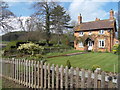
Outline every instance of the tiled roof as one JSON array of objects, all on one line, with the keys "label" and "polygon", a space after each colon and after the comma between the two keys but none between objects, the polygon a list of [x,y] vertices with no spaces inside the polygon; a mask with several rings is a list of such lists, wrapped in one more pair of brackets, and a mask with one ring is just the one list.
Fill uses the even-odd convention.
[{"label": "tiled roof", "polygon": [[79,26],[78,24],[75,28],[74,27],[75,31],[79,31],[90,30],[103,29],[107,29],[116,27],[115,26],[115,20],[106,19],[106,20],[93,21],[89,22],[81,23]]}]

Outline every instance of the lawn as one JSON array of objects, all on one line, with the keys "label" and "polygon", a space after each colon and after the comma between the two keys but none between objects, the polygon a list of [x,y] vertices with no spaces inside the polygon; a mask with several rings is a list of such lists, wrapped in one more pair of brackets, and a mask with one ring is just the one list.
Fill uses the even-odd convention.
[{"label": "lawn", "polygon": [[98,65],[103,69],[101,70],[107,71],[114,72],[114,63],[115,65],[115,71],[119,70],[118,69],[117,66],[118,68],[118,61],[117,63],[118,59],[118,56],[114,54],[110,53],[94,53],[90,52],[90,53],[83,54],[70,56],[65,56],[59,57],[49,58],[47,59],[47,63],[54,64],[56,65],[57,63],[60,67],[60,65],[64,65],[65,66],[67,60],[69,60],[71,63],[72,67],[77,67],[87,69],[92,69],[90,68],[94,65]]},{"label": "lawn", "polygon": [[46,57],[50,56],[54,56],[67,54],[72,53],[74,53],[83,52],[79,50],[75,50],[71,49],[73,50],[69,50],[62,52],[49,53],[44,56],[48,56]]}]

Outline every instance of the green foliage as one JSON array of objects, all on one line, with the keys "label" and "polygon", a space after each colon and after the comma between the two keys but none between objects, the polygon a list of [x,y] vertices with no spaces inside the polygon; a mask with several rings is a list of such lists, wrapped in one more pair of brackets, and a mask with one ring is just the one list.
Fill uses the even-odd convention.
[{"label": "green foliage", "polygon": [[35,54],[35,55],[28,57],[26,57],[26,59],[31,60],[40,60],[38,61],[42,60],[45,60],[46,59],[43,55],[39,54]]},{"label": "green foliage", "polygon": [[69,60],[67,60],[66,65],[67,66],[68,66],[69,70],[71,68],[71,64]]},{"label": "green foliage", "polygon": [[5,48],[3,49],[6,51],[10,51],[14,49],[18,49],[17,48],[16,44],[19,42],[24,42],[20,40],[17,41],[13,41],[9,42]]},{"label": "green foliage", "polygon": [[92,67],[92,71],[94,71],[98,68],[100,68],[100,66],[98,65],[93,65]]},{"label": "green foliage", "polygon": [[98,51],[98,53],[102,53],[102,51]]},{"label": "green foliage", "polygon": [[116,54],[118,53],[118,49],[119,45],[117,44],[115,44],[112,49],[112,51],[115,55]]},{"label": "green foliage", "polygon": [[[15,32],[10,32],[3,35],[2,36],[2,41],[14,41],[19,40],[19,38],[27,34],[27,32],[23,31],[17,31]],[[22,38],[21,40],[23,40]]]},{"label": "green foliage", "polygon": [[11,41],[13,42],[9,42],[5,48],[6,51],[9,51],[13,48],[11,47],[16,47],[16,45],[17,41]]}]

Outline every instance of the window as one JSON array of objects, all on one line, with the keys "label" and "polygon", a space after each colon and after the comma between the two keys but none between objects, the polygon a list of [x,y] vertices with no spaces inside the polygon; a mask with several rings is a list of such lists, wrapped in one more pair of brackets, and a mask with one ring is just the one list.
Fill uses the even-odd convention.
[{"label": "window", "polygon": [[115,44],[118,44],[120,42],[116,41]]},{"label": "window", "polygon": [[89,35],[93,34],[91,33],[93,32],[89,31]]},{"label": "window", "polygon": [[84,34],[85,33],[81,31],[80,33],[79,31],[79,36],[83,36]]},{"label": "window", "polygon": [[83,43],[81,41],[79,44],[79,47],[83,47]]},{"label": "window", "polygon": [[104,48],[105,46],[105,40],[99,40],[99,48]]},{"label": "window", "polygon": [[104,30],[100,30],[99,33],[100,34],[104,34]]}]

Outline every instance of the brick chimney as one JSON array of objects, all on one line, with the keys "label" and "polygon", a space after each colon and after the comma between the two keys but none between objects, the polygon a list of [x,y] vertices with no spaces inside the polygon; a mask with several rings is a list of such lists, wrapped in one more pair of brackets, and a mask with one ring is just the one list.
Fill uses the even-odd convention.
[{"label": "brick chimney", "polygon": [[110,13],[110,19],[114,19],[114,12],[111,8]]},{"label": "brick chimney", "polygon": [[96,17],[95,21],[99,21],[101,19],[97,18]]},{"label": "brick chimney", "polygon": [[82,22],[82,18],[81,13],[78,17],[78,24],[81,24]]}]

